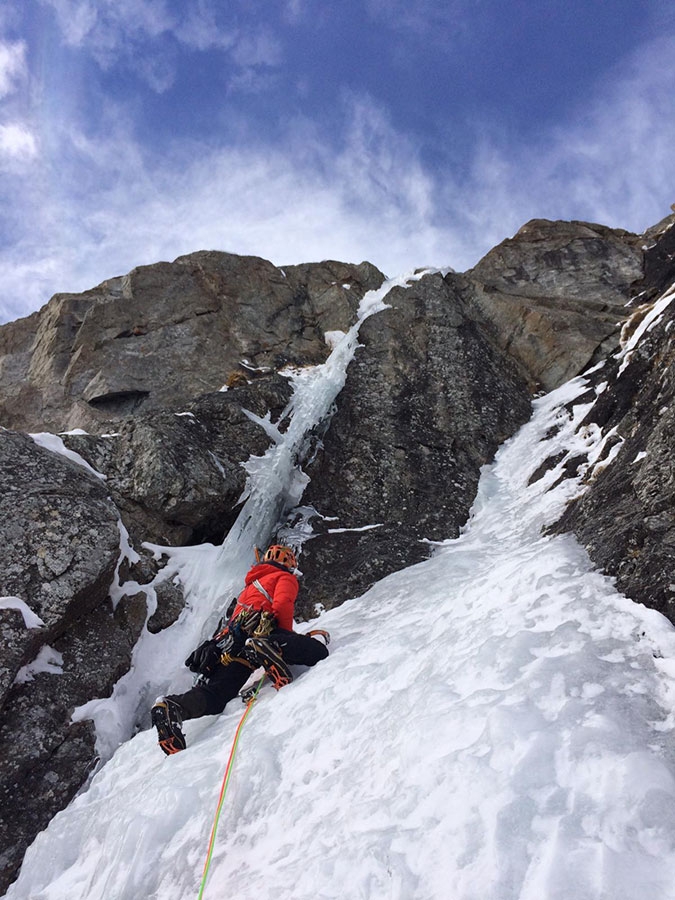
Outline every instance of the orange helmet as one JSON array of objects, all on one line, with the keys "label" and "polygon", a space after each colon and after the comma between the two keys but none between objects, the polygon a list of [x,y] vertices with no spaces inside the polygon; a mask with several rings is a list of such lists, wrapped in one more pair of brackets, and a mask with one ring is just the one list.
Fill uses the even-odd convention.
[{"label": "orange helmet", "polygon": [[289,569],[293,569],[297,567],[297,561],[295,555],[290,547],[279,545],[271,545],[264,555],[263,562],[273,562],[278,563]]}]

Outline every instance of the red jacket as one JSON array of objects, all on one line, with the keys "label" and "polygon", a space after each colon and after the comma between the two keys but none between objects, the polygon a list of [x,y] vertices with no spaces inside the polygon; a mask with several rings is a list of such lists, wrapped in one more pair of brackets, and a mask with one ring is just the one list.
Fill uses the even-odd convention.
[{"label": "red jacket", "polygon": [[[272,612],[276,619],[277,627],[293,631],[294,604],[299,590],[299,583],[297,577],[287,570],[267,563],[262,563],[254,566],[247,574],[245,580],[246,587],[239,596],[233,617],[243,610],[251,607],[257,610]],[[272,599],[272,603],[252,584],[257,579]]]}]

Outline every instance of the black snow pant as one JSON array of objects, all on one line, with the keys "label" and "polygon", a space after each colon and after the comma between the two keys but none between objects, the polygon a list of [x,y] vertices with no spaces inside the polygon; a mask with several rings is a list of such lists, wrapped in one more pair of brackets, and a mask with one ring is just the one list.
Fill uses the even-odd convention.
[{"label": "black snow pant", "polygon": [[[221,713],[229,701],[235,698],[250,676],[252,671],[251,667],[239,662],[234,661],[226,665],[219,665],[214,673],[204,682],[179,695],[169,695],[168,698],[179,705],[184,720]],[[312,666],[328,656],[328,650],[323,642],[306,635],[282,629],[276,629],[267,638],[278,647],[285,662],[290,665]]]}]

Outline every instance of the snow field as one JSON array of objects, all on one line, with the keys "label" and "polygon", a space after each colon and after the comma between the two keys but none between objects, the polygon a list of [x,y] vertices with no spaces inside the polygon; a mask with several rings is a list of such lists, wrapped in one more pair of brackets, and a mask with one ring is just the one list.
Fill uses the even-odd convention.
[{"label": "snow field", "polygon": [[[578,486],[568,481],[552,489],[563,462],[528,488],[529,473],[561,448],[592,453],[592,435],[576,433],[583,408],[568,417],[561,408],[586,387],[580,378],[537,403],[533,420],[501,449],[494,465],[485,469],[470,521],[459,539],[439,545],[432,559],[383,580],[365,595],[323,615],[317,623],[333,632],[330,657],[277,694],[266,686],[247,720],[223,812],[205,898],[342,900],[671,900],[675,895],[675,754],[672,747],[675,641],[674,629],[663,617],[618,595],[610,580],[594,572],[584,551],[571,536],[541,537],[541,530]],[[6,897],[38,900],[96,898],[183,900],[197,895],[222,775],[243,706],[232,703],[223,715],[185,723],[189,750],[165,759],[147,730],[121,746],[83,794],[54,819],[29,850],[22,874]]]}]

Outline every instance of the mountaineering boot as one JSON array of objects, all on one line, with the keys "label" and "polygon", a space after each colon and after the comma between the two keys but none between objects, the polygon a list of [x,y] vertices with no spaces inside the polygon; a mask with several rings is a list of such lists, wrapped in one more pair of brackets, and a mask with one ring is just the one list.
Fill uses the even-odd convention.
[{"label": "mountaineering boot", "polygon": [[246,642],[246,657],[254,664],[263,666],[268,677],[276,690],[290,683],[293,679],[291,672],[281,655],[277,647],[269,640],[259,637],[251,637]]},{"label": "mountaineering boot", "polygon": [[187,745],[185,737],[181,729],[182,719],[179,706],[173,701],[163,697],[158,697],[151,711],[152,724],[157,728],[159,745],[165,754],[170,755],[185,749]]}]

